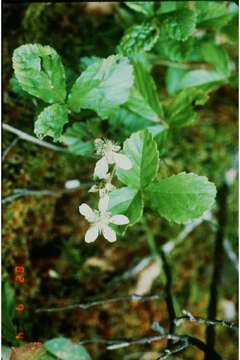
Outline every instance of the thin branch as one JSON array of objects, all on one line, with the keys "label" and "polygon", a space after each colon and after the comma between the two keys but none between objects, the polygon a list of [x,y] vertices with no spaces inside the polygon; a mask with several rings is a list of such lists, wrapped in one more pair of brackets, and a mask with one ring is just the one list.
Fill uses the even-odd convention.
[{"label": "thin branch", "polygon": [[42,190],[22,189],[14,189],[12,195],[7,196],[2,199],[2,204],[5,204],[13,201],[17,199],[22,197],[35,196],[46,196],[57,197],[62,195],[63,194],[67,194],[85,188],[87,188],[92,185],[91,181],[90,183],[86,183],[82,184],[78,187],[76,187],[71,189],[51,190]]},{"label": "thin branch", "polygon": [[157,360],[164,360],[175,354],[180,352],[188,347],[189,347],[189,345],[188,341],[180,341],[173,347],[172,345],[171,349],[166,348],[160,355]]},{"label": "thin branch", "polygon": [[172,335],[175,331],[176,327],[175,322],[176,314],[174,306],[172,291],[172,275],[170,266],[168,263],[167,258],[165,253],[161,248],[159,252],[163,263],[163,269],[165,274],[166,280],[165,288],[166,294],[166,301],[168,310],[169,318],[169,331]]},{"label": "thin branch", "polygon": [[49,149],[57,151],[66,152],[67,150],[66,148],[54,145],[44,141],[40,140],[35,137],[28,134],[10,125],[5,123],[2,124],[3,129],[18,136],[19,138],[41,146]]},{"label": "thin branch", "polygon": [[143,296],[135,294],[130,294],[132,295],[125,295],[107,299],[91,301],[84,303],[66,305],[66,306],[37,309],[36,308],[36,313],[44,312],[48,312],[49,313],[63,311],[77,309],[87,309],[95,306],[99,306],[117,302],[128,301],[138,301],[143,302],[153,300],[157,300],[162,299],[164,298],[164,294],[160,294],[160,295],[156,294]]},{"label": "thin branch", "polygon": [[189,345],[197,348],[205,353],[211,357],[211,360],[223,360],[223,358],[213,349],[209,347],[199,339],[186,335],[182,335],[164,334],[162,335],[152,336],[135,339],[124,338],[112,339],[107,339],[96,337],[91,338],[80,341],[80,344],[83,345],[93,343],[106,344],[108,350],[114,350],[135,345],[141,345],[150,344],[154,342],[165,340],[170,340],[176,342],[188,343]]},{"label": "thin branch", "polygon": [[[217,195],[218,211],[217,217],[218,221],[218,230],[216,234],[215,246],[214,253],[214,265],[211,283],[210,288],[210,298],[208,308],[208,319],[212,320],[216,319],[217,315],[218,297],[218,290],[221,279],[224,257],[224,247],[223,247],[225,227],[227,222],[227,206],[228,186],[224,183],[219,190]],[[206,330],[206,342],[208,346],[214,348],[215,344],[215,329],[213,325],[209,325]],[[212,360],[206,353],[205,360]]]},{"label": "thin branch", "polygon": [[238,329],[238,327],[236,323],[225,320],[210,320],[202,317],[196,316],[185,310],[183,310],[183,316],[179,317],[176,318],[175,321],[176,326],[182,325],[181,324],[186,321],[195,322],[201,324],[226,327],[234,329]]},{"label": "thin branch", "polygon": [[8,154],[14,146],[15,146],[19,139],[19,137],[15,137],[8,147],[6,148],[2,155],[2,161],[4,161]]},{"label": "thin branch", "polygon": [[237,272],[239,271],[238,262],[238,258],[232,247],[232,246],[229,240],[227,239],[225,239],[224,242],[224,249],[228,257],[232,263],[234,267]]}]

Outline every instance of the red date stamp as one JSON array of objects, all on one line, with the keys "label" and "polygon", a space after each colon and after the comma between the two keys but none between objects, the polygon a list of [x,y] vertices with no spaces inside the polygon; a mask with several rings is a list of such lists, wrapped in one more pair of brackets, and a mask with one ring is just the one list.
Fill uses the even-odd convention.
[{"label": "red date stamp", "polygon": [[[15,283],[17,283],[21,285],[23,285],[25,281],[25,270],[24,266],[20,265],[16,266],[15,265],[14,274]],[[25,305],[21,303],[17,303],[15,308],[17,312],[22,313],[25,309]],[[23,340],[25,336],[23,330],[19,330],[16,336],[16,339],[19,340]]]}]

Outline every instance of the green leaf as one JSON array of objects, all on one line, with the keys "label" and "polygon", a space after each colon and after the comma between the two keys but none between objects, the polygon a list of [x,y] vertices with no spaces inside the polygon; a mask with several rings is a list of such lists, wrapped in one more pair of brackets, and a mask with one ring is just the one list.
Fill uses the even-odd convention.
[{"label": "green leaf", "polygon": [[154,14],[154,2],[152,1],[136,1],[132,2],[125,2],[127,6],[133,10],[134,10],[143,14],[150,17]]},{"label": "green leaf", "polygon": [[211,42],[204,42],[202,45],[201,49],[203,57],[205,61],[211,64],[215,67],[216,71],[226,77],[230,76],[230,71],[231,73],[230,66],[230,60],[228,54],[224,48],[222,48]]},{"label": "green leaf", "polygon": [[174,40],[181,41],[186,41],[195,29],[196,25],[196,16],[195,12],[189,9],[185,8],[184,8],[177,11],[169,13],[170,14],[165,15],[166,17],[162,22],[162,27],[159,29],[170,38]]},{"label": "green leaf", "polygon": [[64,102],[66,96],[65,83],[65,75],[63,66],[60,57],[54,49],[49,46],[43,46],[39,44],[27,44],[21,46],[14,50],[13,57],[13,66],[15,73],[15,75],[23,90],[36,97],[39,98],[48,103],[60,102]]},{"label": "green leaf", "polygon": [[196,87],[200,87],[207,90],[210,90],[221,84],[224,81],[226,81],[226,77],[224,75],[212,70],[193,70],[189,71],[184,69],[174,68],[168,68],[166,75],[166,82],[167,88],[169,95],[175,95],[179,90]]},{"label": "green leaf", "polygon": [[160,1],[159,4],[159,9],[157,10],[157,14],[164,14],[178,10],[178,9],[186,7],[186,1]]},{"label": "green leaf", "polygon": [[182,76],[179,80],[175,90],[179,90],[188,88],[192,87],[203,86],[219,83],[224,81],[225,80],[225,76],[215,71],[211,70],[207,70],[201,69],[203,70],[193,70],[185,72],[186,73],[182,72]]},{"label": "green leaf", "polygon": [[189,220],[200,217],[205,211],[210,209],[214,202],[216,194],[216,189],[213,183],[209,182],[207,178],[190,173],[188,174],[182,173],[161,180],[151,184],[146,190],[146,194],[151,206],[159,213],[159,215],[164,217],[169,221],[173,221],[177,223],[183,223]]},{"label": "green leaf", "polygon": [[163,117],[163,111],[162,106],[159,99],[156,86],[154,81],[152,77],[149,73],[145,68],[142,63],[138,61],[134,61],[133,64],[134,66],[135,84],[137,88],[145,100],[155,112],[157,114],[161,117]]},{"label": "green leaf", "polygon": [[129,90],[133,83],[132,66],[129,64],[128,59],[120,56],[111,56],[106,59],[102,59],[97,61],[91,65],[82,73],[73,86],[68,99],[68,104],[73,111],[78,112],[82,109],[85,108],[93,110],[102,118],[106,118],[112,115],[117,108],[128,100]]},{"label": "green leaf", "polygon": [[45,342],[44,347],[52,354],[56,356],[61,360],[91,360],[91,358],[86,349],[81,345],[73,343],[72,341],[66,338],[62,337],[58,337]]},{"label": "green leaf", "polygon": [[147,129],[153,136],[155,142],[156,142],[159,153],[159,156],[161,156],[166,153],[166,146],[168,138],[169,133],[169,129],[166,129],[166,127],[162,125],[156,125],[154,126],[148,126]]},{"label": "green leaf", "polygon": [[121,40],[121,41],[117,48],[118,53],[125,56],[132,57],[137,53],[150,51],[158,40],[159,31],[157,27],[152,23],[146,23],[139,25],[135,25],[128,29],[126,33]]},{"label": "green leaf", "polygon": [[132,168],[129,170],[117,169],[117,175],[120,181],[125,184],[133,188],[137,188],[138,189],[146,187],[155,177],[157,173],[158,169],[158,159],[159,155],[157,149],[157,145],[153,139],[153,136],[146,130],[142,130],[138,132],[131,135],[131,137],[124,142],[123,151],[127,157],[131,160],[132,164]]},{"label": "green leaf", "polygon": [[91,57],[86,56],[85,57],[81,57],[79,67],[81,71],[87,70],[86,69],[87,67],[93,64],[102,60],[100,57],[94,56],[89,56]]},{"label": "green leaf", "polygon": [[129,99],[125,105],[123,107],[127,109],[150,122],[158,122],[159,120],[159,116],[152,108],[148,102],[142,95],[136,87],[133,87],[130,92]]},{"label": "green leaf", "polygon": [[167,90],[169,95],[173,95],[177,92],[179,84],[179,83],[184,76],[187,72],[187,70],[177,68],[169,67],[166,72],[166,78],[165,76]]},{"label": "green leaf", "polygon": [[143,211],[143,201],[141,191],[127,187],[121,187],[123,188],[113,190],[110,194],[109,201],[109,210],[113,215],[118,214],[126,215],[129,219],[131,225],[136,223],[141,219]]},{"label": "green leaf", "polygon": [[16,328],[14,324],[13,325],[13,321],[15,306],[15,295],[14,291],[9,282],[5,281],[3,284],[2,291],[2,335],[4,339],[11,342],[15,341],[16,332]]},{"label": "green leaf", "polygon": [[54,141],[60,141],[63,130],[64,125],[68,122],[68,111],[66,105],[54,104],[47,107],[39,114],[34,127],[34,134],[41,139],[47,136],[52,137]]},{"label": "green leaf", "polygon": [[202,27],[210,29],[217,30],[221,29],[223,26],[227,25],[234,15],[231,11],[231,9],[225,4],[221,2],[213,1],[205,1],[207,2],[196,1],[196,7],[197,19],[198,27]]},{"label": "green leaf", "polygon": [[193,88],[191,89],[187,89],[183,90],[175,97],[174,97],[166,107],[165,112],[166,110],[166,120],[171,127],[181,127],[189,125],[193,123],[197,119],[198,115],[194,110],[194,105],[204,105],[208,99],[208,91],[198,88]]},{"label": "green leaf", "polygon": [[159,39],[155,48],[162,59],[163,59],[180,62],[178,61],[186,61],[186,60],[191,53],[193,48],[193,42],[194,44],[193,38],[190,37],[190,38],[183,42],[181,41],[174,40],[169,38],[166,34],[160,33]]},{"label": "green leaf", "polygon": [[71,127],[69,127],[63,135],[62,138],[62,142],[69,147],[69,151],[74,154],[77,155],[83,156],[87,156],[91,155],[94,151],[95,147],[93,141],[84,141],[83,139],[89,138],[91,134],[91,132],[87,130],[85,124],[78,123],[74,123]]},{"label": "green leaf", "polygon": [[9,360],[10,358],[11,348],[6,346],[2,345],[1,352],[2,360]]}]

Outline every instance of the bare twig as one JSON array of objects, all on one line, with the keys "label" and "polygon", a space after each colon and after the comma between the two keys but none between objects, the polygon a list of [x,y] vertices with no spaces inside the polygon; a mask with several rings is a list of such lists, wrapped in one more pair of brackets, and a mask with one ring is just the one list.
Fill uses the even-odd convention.
[{"label": "bare twig", "polygon": [[7,196],[2,199],[2,204],[5,204],[14,201],[14,200],[22,197],[33,196],[46,196],[57,197],[62,195],[63,194],[67,194],[85,188],[87,188],[92,185],[92,182],[88,182],[90,183],[86,183],[82,184],[78,187],[71,189],[50,190],[44,189],[44,190],[22,189],[14,189],[12,195]]},{"label": "bare twig", "polygon": [[[175,342],[188,343],[189,346],[193,346],[204,352],[207,355],[211,356],[211,360],[223,360],[223,358],[213,349],[209,347],[199,339],[186,335],[163,334],[163,335],[152,336],[135,339],[124,338],[114,339],[107,339],[96,337],[91,338],[80,341],[80,344],[83,345],[93,343],[106,344],[108,350],[114,350],[135,345],[141,345],[150,344],[154,342],[165,340],[170,340]],[[181,351],[182,349],[178,350]]]},{"label": "bare twig", "polygon": [[10,144],[5,150],[2,155],[2,161],[4,161],[6,157],[13,147],[15,146],[19,139],[18,137],[15,137]]},{"label": "bare twig", "polygon": [[[210,288],[210,298],[208,308],[208,319],[212,320],[216,319],[217,314],[218,296],[218,290],[221,279],[222,269],[223,269],[224,251],[223,245],[225,228],[227,221],[227,205],[228,187],[225,182],[219,190],[217,195],[218,211],[217,217],[218,221],[218,230],[216,234],[216,237],[214,253],[214,265],[212,278]],[[208,346],[214,348],[215,344],[215,329],[213,325],[208,325],[206,332],[206,342]],[[207,353],[205,356],[205,360],[211,360]]]},{"label": "bare twig", "polygon": [[237,272],[239,271],[238,262],[238,258],[232,247],[232,246],[229,240],[227,239],[225,239],[224,242],[224,249],[228,257],[232,263],[234,267]]},{"label": "bare twig", "polygon": [[41,146],[52,150],[64,152],[67,152],[67,149],[63,147],[57,146],[44,141],[40,140],[35,137],[28,134],[10,125],[5,123],[2,124],[3,129],[18,136],[19,138]]},{"label": "bare twig", "polygon": [[171,347],[171,349],[166,348],[160,355],[157,360],[164,360],[177,353],[187,348],[189,345],[188,341],[179,341],[178,343]]},{"label": "bare twig", "polygon": [[66,306],[47,308],[40,309],[36,309],[37,314],[38,313],[43,312],[49,312],[47,313],[56,312],[69,310],[78,309],[87,309],[95,306],[99,306],[117,302],[128,301],[138,301],[143,302],[151,300],[157,300],[162,299],[164,298],[164,294],[156,294],[143,296],[135,294],[130,294],[132,295],[125,295],[107,299],[91,301],[84,303],[66,305]]},{"label": "bare twig", "polygon": [[175,318],[175,322],[176,326],[178,326],[184,322],[186,321],[195,322],[202,324],[209,325],[226,327],[234,329],[238,329],[237,324],[236,324],[233,322],[228,321],[224,320],[211,320],[201,317],[192,315],[191,313],[185,310],[183,310],[183,316]]}]

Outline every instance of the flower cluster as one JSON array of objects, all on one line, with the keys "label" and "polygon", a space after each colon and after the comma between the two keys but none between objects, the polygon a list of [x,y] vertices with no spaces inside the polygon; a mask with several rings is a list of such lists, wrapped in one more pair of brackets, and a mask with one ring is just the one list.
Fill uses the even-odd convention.
[{"label": "flower cluster", "polygon": [[[113,215],[108,211],[109,199],[109,193],[116,188],[112,183],[112,179],[116,168],[118,167],[127,170],[132,167],[131,161],[124,154],[120,154],[121,147],[119,145],[115,144],[108,140],[95,139],[96,154],[102,157],[97,161],[94,172],[94,178],[98,179],[98,183],[90,188],[89,192],[98,192],[100,197],[97,210],[93,210],[90,206],[84,203],[79,206],[79,211],[90,224],[90,226],[85,235],[85,242],[89,243],[95,241],[99,235],[103,235],[105,239],[111,242],[116,241],[116,232],[111,228],[110,224],[121,225],[125,225],[129,223],[127,216],[119,214],[117,215]],[[110,169],[111,164],[114,166]]]}]

